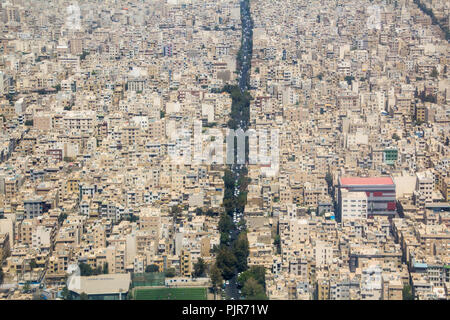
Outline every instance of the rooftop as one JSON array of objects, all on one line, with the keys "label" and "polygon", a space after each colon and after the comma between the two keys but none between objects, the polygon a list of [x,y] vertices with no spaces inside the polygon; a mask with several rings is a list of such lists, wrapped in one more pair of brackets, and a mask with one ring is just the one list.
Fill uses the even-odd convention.
[{"label": "rooftop", "polygon": [[69,290],[80,294],[84,292],[89,295],[111,294],[115,294],[124,293],[128,292],[131,282],[131,276],[128,272],[124,274],[111,274],[92,276],[87,277],[73,276],[70,280],[68,287]]},{"label": "rooftop", "polygon": [[393,185],[394,183],[391,177],[369,177],[365,178],[359,177],[341,177],[340,180],[340,185]]}]

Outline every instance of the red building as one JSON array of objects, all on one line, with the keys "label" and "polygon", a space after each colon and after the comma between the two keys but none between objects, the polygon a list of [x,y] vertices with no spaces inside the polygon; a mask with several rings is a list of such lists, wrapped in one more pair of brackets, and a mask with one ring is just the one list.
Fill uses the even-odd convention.
[{"label": "red building", "polygon": [[368,198],[368,215],[396,215],[396,194],[394,180],[390,177],[371,177],[367,178],[353,177],[339,177],[339,192],[338,196],[339,208],[341,204],[341,190],[346,189],[350,192],[365,192]]}]

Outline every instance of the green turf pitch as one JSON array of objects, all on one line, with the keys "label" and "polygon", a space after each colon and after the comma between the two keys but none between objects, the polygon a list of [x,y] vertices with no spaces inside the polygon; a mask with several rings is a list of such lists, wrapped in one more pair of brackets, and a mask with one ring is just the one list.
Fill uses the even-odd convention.
[{"label": "green turf pitch", "polygon": [[135,300],[207,300],[207,293],[206,288],[157,288],[155,289],[136,289],[135,294]]}]

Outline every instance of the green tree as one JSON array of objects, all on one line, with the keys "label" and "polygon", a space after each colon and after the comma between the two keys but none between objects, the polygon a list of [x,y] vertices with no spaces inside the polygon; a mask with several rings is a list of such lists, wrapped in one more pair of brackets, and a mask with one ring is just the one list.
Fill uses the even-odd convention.
[{"label": "green tree", "polygon": [[0,284],[3,284],[4,277],[4,273],[1,265],[0,268]]},{"label": "green tree", "polygon": [[194,265],[194,276],[196,277],[200,277],[204,275],[205,274],[206,266],[206,265],[203,259],[200,257]]},{"label": "green tree", "polygon": [[22,291],[25,293],[28,293],[29,292],[31,288],[30,287],[30,281],[27,281],[24,286]]},{"label": "green tree", "polygon": [[236,258],[237,265],[236,263],[237,271],[240,272],[245,271],[247,268],[247,260],[249,253],[249,245],[246,232],[241,232],[236,240],[233,245],[233,252]]},{"label": "green tree", "polygon": [[35,260],[31,260],[30,263],[30,268],[33,269],[37,267],[37,264]]},{"label": "green tree", "polygon": [[351,85],[353,80],[354,80],[356,79],[352,76],[347,76],[343,79],[349,84],[347,85]]},{"label": "green tree", "polygon": [[81,263],[79,264],[80,274],[82,276],[89,276],[94,275],[94,271],[95,272],[91,267],[91,266],[85,263]]},{"label": "green tree", "polygon": [[153,272],[159,272],[159,266],[155,264],[150,264],[152,265],[147,266],[145,270],[146,273]]},{"label": "green tree", "polygon": [[259,284],[265,288],[265,267],[263,266],[253,266],[246,271],[241,273],[238,278],[237,280],[238,284],[239,287],[243,287],[248,279],[252,278],[252,279],[256,280]]},{"label": "green tree", "polygon": [[70,300],[70,293],[67,286],[65,286],[62,290],[62,291],[61,295],[64,300]]},{"label": "green tree", "polygon": [[400,138],[397,134],[398,133],[394,133],[392,136],[392,139],[397,141],[401,139]]},{"label": "green tree", "polygon": [[247,300],[266,300],[267,298],[265,291],[262,285],[257,282],[258,281],[253,278],[249,278],[245,283],[242,289],[242,294],[246,299]]},{"label": "green tree", "polygon": [[216,290],[217,288],[222,286],[223,282],[223,278],[221,272],[215,263],[211,268],[210,272],[210,276],[211,282],[213,288],[214,294],[214,298],[216,298]]},{"label": "green tree", "polygon": [[176,276],[176,272],[175,268],[170,268],[166,270],[165,275],[168,278],[172,278]]},{"label": "green tree", "polygon": [[216,262],[217,266],[220,270],[223,278],[227,280],[231,279],[234,276],[236,268],[237,260],[235,256],[231,250],[227,247],[222,247],[219,251],[218,256],[217,254]]},{"label": "green tree", "polygon": [[219,232],[224,233],[228,233],[232,230],[233,226],[233,224],[232,220],[230,216],[222,213],[218,224]]},{"label": "green tree", "polygon": [[105,274],[108,274],[109,272],[109,266],[108,262],[105,262],[103,266],[103,272],[101,273]]},{"label": "green tree", "polygon": [[221,232],[220,235],[220,245],[228,245],[231,238],[229,233],[227,233]]},{"label": "green tree", "polygon": [[326,181],[329,189],[332,187],[333,183],[333,178],[330,172],[327,172],[325,178]]},{"label": "green tree", "polygon": [[431,77],[437,78],[439,74],[436,68],[437,67],[433,67],[433,69],[430,75],[431,75]]},{"label": "green tree", "polygon": [[80,56],[80,61],[84,60],[89,53],[88,51],[83,51],[83,52]]},{"label": "green tree", "polygon": [[280,235],[277,234],[274,239],[274,240],[273,244],[275,245],[277,250],[277,254],[280,254],[281,252],[281,242]]},{"label": "green tree", "polygon": [[58,222],[61,224],[68,216],[66,213],[63,213],[59,215],[58,218]]},{"label": "green tree", "polygon": [[404,285],[402,292],[403,300],[414,300],[414,295],[412,294],[412,290],[410,285],[406,284],[408,285]]},{"label": "green tree", "polygon": [[88,295],[84,292],[80,294],[80,300],[88,300]]},{"label": "green tree", "polygon": [[181,215],[182,211],[181,207],[177,205],[171,207],[171,214],[174,219],[176,219]]}]

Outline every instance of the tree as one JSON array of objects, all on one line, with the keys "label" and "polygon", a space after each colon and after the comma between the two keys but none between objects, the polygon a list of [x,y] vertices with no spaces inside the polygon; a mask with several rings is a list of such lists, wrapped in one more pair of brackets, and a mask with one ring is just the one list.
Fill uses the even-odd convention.
[{"label": "tree", "polygon": [[139,220],[139,216],[132,214],[130,214],[127,218],[126,220],[131,222],[135,222]]},{"label": "tree", "polygon": [[237,280],[238,284],[239,287],[243,287],[245,284],[247,280],[251,278],[255,280],[264,288],[265,288],[265,270],[264,266],[252,266],[251,268],[246,271],[241,273]]},{"label": "tree", "polygon": [[327,172],[325,178],[326,181],[328,186],[328,188],[330,191],[333,185],[333,178],[331,173],[329,172]]},{"label": "tree", "polygon": [[347,76],[343,79],[349,84],[347,85],[351,85],[353,80],[354,80],[356,79],[352,76]]},{"label": "tree", "polygon": [[103,274],[108,274],[109,272],[109,266],[108,262],[105,262],[103,266]]},{"label": "tree", "polygon": [[232,220],[230,216],[222,213],[220,218],[218,226],[219,232],[228,234],[232,229],[233,228],[233,224]]},{"label": "tree", "polygon": [[402,292],[403,300],[414,300],[414,295],[412,294],[412,290],[410,285],[406,284],[408,285],[404,285]]},{"label": "tree", "polygon": [[220,245],[228,245],[230,240],[230,236],[229,233],[225,233],[224,232],[220,233]]},{"label": "tree", "polygon": [[65,286],[62,291],[61,295],[64,300],[70,300],[70,293],[67,286]]},{"label": "tree", "polygon": [[177,219],[180,214],[181,214],[182,210],[180,206],[176,205],[171,208],[171,214],[174,219]]},{"label": "tree", "polygon": [[263,300],[267,299],[263,286],[257,282],[254,278],[249,278],[245,283],[242,289],[242,293],[244,297],[248,300]]},{"label": "tree", "polygon": [[58,222],[61,223],[69,216],[65,213],[63,213],[59,215],[58,218]]},{"label": "tree", "polygon": [[277,234],[274,239],[273,245],[274,244],[276,246],[277,250],[277,254],[280,254],[281,252],[281,242],[280,235]]},{"label": "tree", "polygon": [[98,275],[102,273],[102,267],[100,266],[94,269],[89,265],[85,263],[80,263],[82,264],[79,264],[80,271],[80,275],[83,276],[87,276]]},{"label": "tree", "polygon": [[436,68],[437,67],[433,67],[433,69],[430,75],[431,75],[431,77],[437,78],[439,74]]},{"label": "tree", "polygon": [[236,240],[233,245],[233,252],[236,258],[236,267],[238,272],[246,271],[247,267],[247,260],[249,253],[249,245],[247,237],[247,235],[245,232],[241,232]]},{"label": "tree", "polygon": [[83,51],[83,52],[80,56],[80,61],[84,60],[89,53],[88,51]]},{"label": "tree", "polygon": [[206,266],[206,265],[203,259],[200,257],[194,265],[194,276],[197,277],[203,276],[205,272]]},{"label": "tree", "polygon": [[26,120],[25,122],[25,126],[33,126],[34,122],[33,120]]},{"label": "tree", "polygon": [[176,273],[176,270],[174,268],[170,268],[166,270],[165,275],[167,278],[171,278],[175,277]]},{"label": "tree", "polygon": [[4,277],[4,273],[2,268],[0,265],[0,284],[3,284]]},{"label": "tree", "polygon": [[397,134],[398,133],[394,133],[392,136],[392,139],[397,141],[401,139],[400,138]]},{"label": "tree", "polygon": [[231,279],[234,276],[236,268],[237,260],[235,256],[231,250],[227,247],[222,247],[219,251],[218,256],[217,254],[216,262],[217,266],[221,272],[223,278],[227,280]]},{"label": "tree", "polygon": [[37,267],[37,262],[36,264],[35,260],[31,260],[29,266],[30,264],[30,268],[33,269]]},{"label": "tree", "polygon": [[159,272],[159,266],[155,264],[150,264],[152,265],[147,266],[145,270],[146,273],[153,272]]},{"label": "tree", "polygon": [[24,286],[23,288],[23,292],[26,293],[28,293],[30,290],[30,283],[31,282],[27,281]]},{"label": "tree", "polygon": [[217,216],[218,214],[218,213],[213,211],[212,209],[208,209],[206,212],[206,215],[209,216]]},{"label": "tree", "polygon": [[84,292],[80,294],[80,300],[88,300],[88,295]]},{"label": "tree", "polygon": [[214,294],[214,298],[216,298],[216,290],[217,288],[222,286],[223,282],[223,278],[221,274],[221,272],[215,263],[211,268],[210,272],[210,276],[211,282],[213,288]]}]

